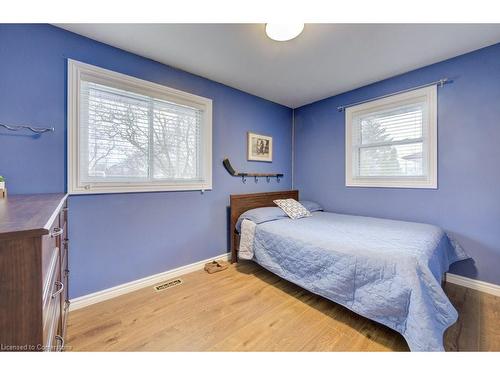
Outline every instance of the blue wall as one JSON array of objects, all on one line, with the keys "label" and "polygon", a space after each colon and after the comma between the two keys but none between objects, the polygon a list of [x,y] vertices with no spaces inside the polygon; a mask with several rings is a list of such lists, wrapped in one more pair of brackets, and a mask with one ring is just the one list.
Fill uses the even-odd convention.
[{"label": "blue wall", "polygon": [[[0,174],[6,177],[10,194],[61,192],[66,191],[66,59],[70,58],[169,86],[213,99],[213,191],[193,192],[140,193],[84,196],[71,196],[70,201],[70,256],[71,278],[70,294],[73,298],[224,253],[228,248],[228,218],[226,209],[230,193],[239,193],[289,189],[291,184],[291,109],[228,87],[48,25],[0,25],[0,122],[38,126],[54,126],[57,131],[35,138],[0,130]],[[274,163],[246,162],[246,131],[252,131],[274,136]],[[227,174],[220,163],[227,155],[237,168],[261,172],[282,172],[286,175],[281,182],[249,181],[245,184]]]},{"label": "blue wall", "polygon": [[[211,98],[214,102],[213,133],[213,190],[204,193],[189,192],[145,193],[78,196],[70,197],[71,277],[71,298],[79,296],[220,254],[228,248],[226,208],[229,194],[288,189],[291,184],[291,110],[287,108],[208,80],[47,25],[0,25],[0,122],[55,127],[56,131],[36,138],[0,130],[0,175],[6,176],[10,194],[66,191],[66,59],[71,58]],[[482,280],[500,284],[500,105],[500,44],[299,108],[295,112],[295,186],[301,190],[302,197],[316,200],[332,211],[434,223],[440,225],[457,239],[473,258],[475,262],[462,262],[453,267],[453,272]],[[451,77],[455,82],[439,90],[439,162],[438,190],[360,188],[346,188],[344,182],[344,115],[336,111],[336,106],[392,92],[444,77]],[[272,164],[245,161],[247,130],[274,136],[275,159]],[[285,172],[282,182],[249,181],[245,184],[227,174],[220,164],[225,155],[240,169]]]},{"label": "blue wall", "polygon": [[[319,201],[329,210],[344,213],[408,220],[436,224],[442,227],[456,239],[474,260],[457,263],[452,268],[452,272],[485,281],[500,284],[500,44],[492,46],[358,89],[305,106],[295,110],[295,187],[300,189],[302,198]],[[336,110],[336,106],[367,99],[433,81],[447,76],[454,81],[438,91],[438,190],[374,188],[345,188],[345,146],[344,115]]]}]

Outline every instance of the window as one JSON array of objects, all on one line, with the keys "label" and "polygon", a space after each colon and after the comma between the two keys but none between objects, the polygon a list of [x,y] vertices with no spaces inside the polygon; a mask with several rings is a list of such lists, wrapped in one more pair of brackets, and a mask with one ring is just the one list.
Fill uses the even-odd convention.
[{"label": "window", "polygon": [[346,108],[346,186],[377,187],[421,188],[437,188],[437,86],[431,86]]},{"label": "window", "polygon": [[198,190],[211,189],[211,146],[212,104],[211,100],[156,84],[75,61],[68,60],[68,193],[105,193],[143,191]]}]

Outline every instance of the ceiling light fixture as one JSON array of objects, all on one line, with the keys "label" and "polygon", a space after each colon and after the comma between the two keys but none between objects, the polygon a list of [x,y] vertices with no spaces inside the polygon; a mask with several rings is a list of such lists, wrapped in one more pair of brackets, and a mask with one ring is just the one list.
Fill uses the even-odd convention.
[{"label": "ceiling light fixture", "polygon": [[295,38],[302,33],[304,27],[304,23],[288,24],[282,24],[266,23],[266,33],[268,37],[276,41],[287,41]]}]

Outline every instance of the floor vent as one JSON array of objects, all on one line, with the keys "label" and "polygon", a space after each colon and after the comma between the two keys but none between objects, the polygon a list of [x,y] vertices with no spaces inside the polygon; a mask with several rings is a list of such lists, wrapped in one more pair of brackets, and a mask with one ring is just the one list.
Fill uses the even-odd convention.
[{"label": "floor vent", "polygon": [[159,292],[178,285],[182,284],[182,280],[180,279],[174,279],[155,286],[154,287],[155,291]]}]

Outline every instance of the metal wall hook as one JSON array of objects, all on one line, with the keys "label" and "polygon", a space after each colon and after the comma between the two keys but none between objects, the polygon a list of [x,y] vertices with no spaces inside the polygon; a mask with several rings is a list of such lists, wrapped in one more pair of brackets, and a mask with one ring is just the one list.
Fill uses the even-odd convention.
[{"label": "metal wall hook", "polygon": [[3,127],[8,130],[13,131],[17,131],[25,129],[37,134],[41,134],[47,132],[52,132],[56,129],[52,128],[40,128],[24,125],[8,125],[1,123],[0,122],[0,127]]},{"label": "metal wall hook", "polygon": [[246,177],[254,177],[256,183],[258,182],[258,178],[261,177],[265,177],[268,183],[270,182],[270,179],[276,177],[278,182],[279,182],[281,177],[283,177],[283,173],[251,173],[237,172],[232,166],[228,158],[223,159],[223,165],[227,171],[231,176],[240,177],[242,178],[242,182],[246,184]]}]

